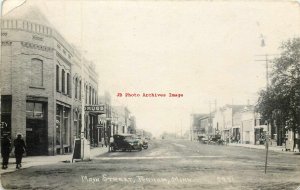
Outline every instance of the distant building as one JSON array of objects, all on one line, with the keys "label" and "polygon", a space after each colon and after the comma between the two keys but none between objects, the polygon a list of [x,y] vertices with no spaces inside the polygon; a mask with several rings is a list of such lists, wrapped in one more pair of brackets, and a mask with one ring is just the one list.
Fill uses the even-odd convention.
[{"label": "distant building", "polygon": [[232,138],[233,132],[234,131],[236,131],[236,125],[234,129],[234,126],[233,121],[234,115],[245,107],[245,105],[226,105],[222,107],[218,109],[217,109],[214,115],[213,122],[213,126],[215,133],[218,133],[224,141]]},{"label": "distant building", "polygon": [[129,121],[130,116],[130,112],[128,108],[124,106],[114,106],[113,108],[116,113],[117,113],[118,117],[118,123],[117,134],[124,133],[129,133],[128,128],[130,124],[130,119]]},{"label": "distant building", "polygon": [[100,141],[101,143],[105,143],[103,142],[105,138],[109,139],[114,133],[113,132],[113,116],[112,109],[111,96],[109,92],[105,92],[104,95],[99,97],[99,102],[100,104],[105,106],[105,114],[99,116],[101,120],[102,120],[104,124],[102,128],[100,128],[99,135],[101,140]]},{"label": "distant building", "polygon": [[190,128],[191,132],[190,131],[191,135],[191,140],[195,141],[198,140],[198,136],[201,135],[205,134],[205,128],[201,127],[201,121],[200,119],[207,116],[207,114],[191,114],[191,130]]},{"label": "distant building", "polygon": [[136,120],[135,116],[130,116],[129,121],[130,121],[129,124],[128,129],[128,133],[132,134],[136,134]]}]

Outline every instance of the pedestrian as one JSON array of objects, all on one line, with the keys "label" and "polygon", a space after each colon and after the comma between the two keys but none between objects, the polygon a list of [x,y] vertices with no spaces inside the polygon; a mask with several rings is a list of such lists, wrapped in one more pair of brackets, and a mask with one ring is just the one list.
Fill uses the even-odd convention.
[{"label": "pedestrian", "polygon": [[1,154],[3,159],[2,160],[2,169],[7,169],[9,160],[9,156],[11,149],[11,143],[10,139],[9,139],[7,134],[4,134],[3,137],[1,144]]},{"label": "pedestrian", "polygon": [[16,164],[16,168],[19,169],[23,166],[21,164],[22,160],[22,157],[25,152],[26,148],[24,140],[22,139],[22,135],[20,134],[18,134],[16,139],[14,141],[15,150]]},{"label": "pedestrian", "polygon": [[108,139],[109,138],[105,137],[105,147],[107,147],[108,143]]}]

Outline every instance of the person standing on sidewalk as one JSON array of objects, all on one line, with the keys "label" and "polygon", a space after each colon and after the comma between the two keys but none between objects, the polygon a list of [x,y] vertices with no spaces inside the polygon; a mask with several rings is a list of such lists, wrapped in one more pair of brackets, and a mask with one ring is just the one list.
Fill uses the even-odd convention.
[{"label": "person standing on sidewalk", "polygon": [[7,169],[7,167],[9,160],[9,156],[11,149],[11,143],[10,139],[9,139],[7,134],[4,134],[3,137],[1,144],[1,154],[3,159],[2,160],[2,169]]},{"label": "person standing on sidewalk", "polygon": [[18,134],[16,139],[14,141],[15,150],[16,164],[16,168],[19,169],[21,167],[22,157],[26,149],[25,143],[23,139],[22,140],[22,135],[20,134]]}]

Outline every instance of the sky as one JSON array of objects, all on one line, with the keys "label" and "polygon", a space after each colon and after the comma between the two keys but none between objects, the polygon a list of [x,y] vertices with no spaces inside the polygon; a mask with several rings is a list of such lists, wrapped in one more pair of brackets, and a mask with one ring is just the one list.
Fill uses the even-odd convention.
[{"label": "sky", "polygon": [[[137,127],[147,130],[157,135],[165,131],[178,133],[190,129],[190,113],[208,113],[216,107],[220,107],[226,104],[256,104],[258,90],[265,88],[266,82],[266,74],[265,63],[262,55],[269,54],[271,58],[277,56],[281,51],[277,49],[283,41],[293,37],[299,37],[300,25],[300,11],[299,3],[292,1],[172,1],[125,1],[67,0],[63,1],[59,0],[44,1],[38,0],[26,0],[41,9],[51,23],[65,38],[69,42],[83,48],[86,52],[86,58],[94,62],[99,74],[99,92],[110,91],[114,105],[126,105],[137,120]],[[181,98],[171,97],[160,98],[140,97],[117,97],[117,93],[165,93],[184,94]],[[265,46],[261,46],[262,37],[264,38]]]}]

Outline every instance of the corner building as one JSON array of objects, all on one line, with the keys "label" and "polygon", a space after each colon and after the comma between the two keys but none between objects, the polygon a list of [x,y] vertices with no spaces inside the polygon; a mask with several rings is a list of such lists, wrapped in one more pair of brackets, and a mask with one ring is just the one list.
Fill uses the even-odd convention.
[{"label": "corner building", "polygon": [[[28,148],[27,155],[52,155],[63,154],[72,152],[74,138],[80,137],[82,106],[84,100],[84,105],[96,105],[98,102],[98,75],[95,71],[95,66],[90,62],[85,59],[83,55],[66,41],[52,26],[38,9],[25,4],[2,17],[1,26],[1,66],[0,70],[1,100],[1,122],[5,124],[1,131],[1,138],[4,133],[9,135],[12,140],[16,137],[17,133],[22,133]],[[84,117],[85,133],[87,139],[91,140],[91,133],[97,125],[97,115],[88,112]]]}]

